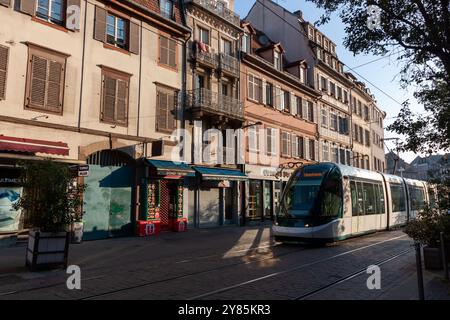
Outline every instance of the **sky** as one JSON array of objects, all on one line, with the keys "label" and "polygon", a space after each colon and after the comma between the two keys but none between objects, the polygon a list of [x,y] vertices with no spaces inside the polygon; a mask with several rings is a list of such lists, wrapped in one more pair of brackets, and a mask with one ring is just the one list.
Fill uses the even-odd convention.
[{"label": "sky", "polygon": [[[364,79],[360,78],[376,97],[379,107],[388,114],[384,123],[385,128],[394,121],[401,108],[400,103],[409,99],[412,111],[418,113],[422,113],[425,109],[413,98],[413,88],[405,90],[401,88],[399,75],[401,67],[393,56],[388,55],[381,60],[359,67],[361,65],[380,58],[380,56],[366,55],[359,55],[355,56],[343,46],[343,41],[345,37],[344,25],[338,15],[334,15],[327,24],[319,26],[319,29],[337,45],[336,51],[340,60],[383,91],[382,92],[369,83]],[[323,13],[323,11],[317,8],[313,3],[302,0],[277,0],[278,4],[293,12],[297,10],[302,10],[304,19],[312,23],[316,22]],[[253,0],[235,0],[235,11],[244,19],[255,1]],[[410,162],[418,155],[409,152],[407,153],[400,153],[400,155],[405,161]],[[385,138],[399,137],[394,133],[385,131]],[[395,146],[393,141],[385,141],[390,150],[394,150]],[[393,101],[388,95],[394,99]]]}]

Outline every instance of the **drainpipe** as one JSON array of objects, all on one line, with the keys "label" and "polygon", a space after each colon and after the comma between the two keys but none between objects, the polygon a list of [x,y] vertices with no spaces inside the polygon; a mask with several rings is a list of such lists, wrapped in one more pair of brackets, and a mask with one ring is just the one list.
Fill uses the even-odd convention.
[{"label": "drainpipe", "polygon": [[[182,49],[182,78],[181,99],[180,103],[181,103],[182,110],[179,110],[179,115],[181,124],[180,128],[184,131],[186,127],[185,122],[186,117],[185,114],[187,98],[187,47],[188,43],[192,36],[192,29],[191,32],[184,42]],[[179,4],[180,2],[182,22],[185,27],[187,27],[186,10],[184,0],[179,0]],[[186,160],[186,140],[184,137],[183,142],[184,146],[183,151],[183,160]]]}]

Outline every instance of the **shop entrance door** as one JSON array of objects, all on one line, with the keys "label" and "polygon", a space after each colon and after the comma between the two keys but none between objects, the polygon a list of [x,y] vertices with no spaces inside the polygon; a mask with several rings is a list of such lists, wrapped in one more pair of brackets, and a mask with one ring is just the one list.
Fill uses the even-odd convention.
[{"label": "shop entrance door", "polygon": [[166,231],[170,230],[170,217],[176,217],[177,213],[178,189],[178,181],[162,180],[161,181],[160,217],[161,225],[161,230]]}]

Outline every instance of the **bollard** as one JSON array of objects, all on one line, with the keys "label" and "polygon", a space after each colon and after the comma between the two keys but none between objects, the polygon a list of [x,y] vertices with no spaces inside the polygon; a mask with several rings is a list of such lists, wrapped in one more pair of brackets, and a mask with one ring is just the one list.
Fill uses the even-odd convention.
[{"label": "bollard", "polygon": [[416,258],[417,278],[418,282],[419,300],[425,300],[424,294],[424,290],[423,275],[422,270],[421,251],[421,247],[420,243],[416,242],[415,244]]},{"label": "bollard", "polygon": [[449,280],[448,264],[447,261],[446,251],[444,239],[444,233],[440,231],[441,252],[442,256],[442,260],[444,272],[445,278],[447,280]]}]

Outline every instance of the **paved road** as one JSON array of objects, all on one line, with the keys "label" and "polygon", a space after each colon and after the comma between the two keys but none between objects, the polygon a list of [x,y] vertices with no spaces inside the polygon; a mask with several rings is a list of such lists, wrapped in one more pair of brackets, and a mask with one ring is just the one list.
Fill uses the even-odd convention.
[{"label": "paved road", "polygon": [[[82,290],[68,290],[65,283],[67,275],[60,270],[30,274],[24,267],[25,246],[0,250],[0,299],[296,299],[304,296],[359,270],[364,270],[367,266],[386,260],[411,248],[412,241],[400,231],[384,232],[340,242],[339,244],[320,247],[280,244],[272,241],[269,226],[244,228],[233,227],[205,230],[192,230],[187,233],[166,233],[154,238],[125,238],[88,242],[70,247],[69,264],[80,265],[82,272]],[[408,288],[394,293],[394,288],[400,288],[414,276],[414,254],[406,253],[382,266],[382,289],[377,291],[368,290],[366,286],[367,274],[362,274],[329,289],[304,298],[312,299],[412,299],[415,290]]]}]

